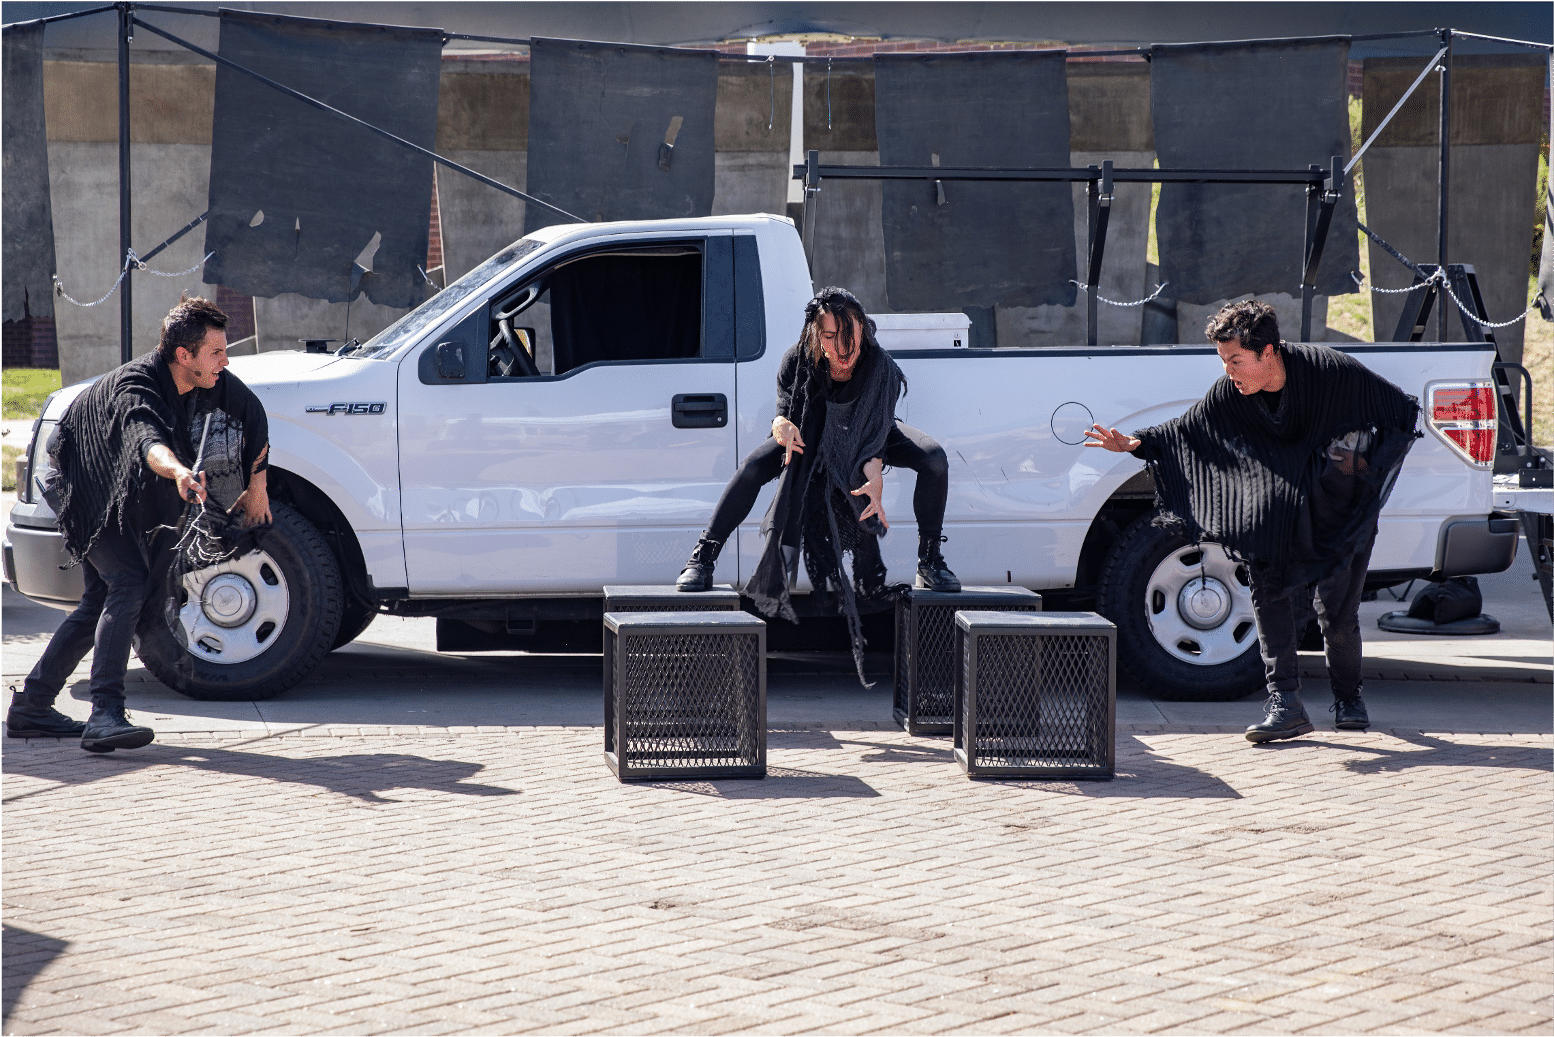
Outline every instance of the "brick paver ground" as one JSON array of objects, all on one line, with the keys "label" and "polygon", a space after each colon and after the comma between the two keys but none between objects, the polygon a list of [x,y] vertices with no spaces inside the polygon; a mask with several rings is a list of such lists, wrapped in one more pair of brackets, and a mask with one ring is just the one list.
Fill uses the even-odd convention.
[{"label": "brick paver ground", "polygon": [[769,780],[620,786],[604,767],[598,727],[294,735],[256,740],[170,735],[146,750],[93,758],[71,743],[13,741],[4,746],[6,1033],[1158,1033],[1550,1033],[1554,1000],[1550,738],[1539,735],[1329,733],[1259,748],[1230,733],[1135,728],[1118,733],[1118,779],[1109,783],[971,783],[958,773],[944,742],[884,729],[773,731]]}]

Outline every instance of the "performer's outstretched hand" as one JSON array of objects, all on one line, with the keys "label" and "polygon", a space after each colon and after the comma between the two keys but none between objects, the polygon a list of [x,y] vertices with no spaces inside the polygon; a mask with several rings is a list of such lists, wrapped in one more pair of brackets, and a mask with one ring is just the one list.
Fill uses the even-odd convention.
[{"label": "performer's outstretched hand", "polygon": [[1113,452],[1132,452],[1141,445],[1141,440],[1121,433],[1115,428],[1107,429],[1095,423],[1091,429],[1084,430],[1086,438],[1085,447],[1100,447]]},{"label": "performer's outstretched hand", "polygon": [[864,463],[863,470],[867,481],[859,488],[851,491],[853,495],[866,495],[870,503],[859,516],[860,523],[875,515],[887,531],[889,524],[882,506],[883,480],[882,474],[883,464],[881,459],[876,458]]},{"label": "performer's outstretched hand", "polygon": [[804,453],[804,443],[797,426],[784,417],[779,416],[774,419],[772,430],[772,435],[779,445],[785,447],[784,466],[788,465],[793,453]]}]

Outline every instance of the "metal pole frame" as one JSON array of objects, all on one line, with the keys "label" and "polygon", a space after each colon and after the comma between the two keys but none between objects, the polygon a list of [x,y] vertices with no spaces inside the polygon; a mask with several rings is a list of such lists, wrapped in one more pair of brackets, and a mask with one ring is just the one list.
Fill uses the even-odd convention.
[{"label": "metal pole frame", "polygon": [[131,182],[129,48],[133,30],[133,4],[122,2],[115,5],[118,16],[118,137],[119,242],[118,257],[123,275],[120,291],[120,361],[125,364],[133,358],[133,303],[132,290],[133,268],[126,261],[132,245],[131,225],[132,211]]},{"label": "metal pole frame", "polygon": [[[1440,69],[1438,122],[1439,144],[1438,187],[1438,230],[1437,269],[1448,270],[1448,236],[1450,169],[1450,99],[1453,31],[1448,28],[1440,30],[1444,57]],[[1437,312],[1437,340],[1443,343],[1447,341],[1447,308],[1443,301]]]},{"label": "metal pole frame", "polygon": [[1302,170],[1252,170],[1218,169],[1168,170],[1153,168],[1114,168],[1110,161],[1084,168],[947,167],[926,166],[849,166],[820,164],[818,151],[810,150],[805,165],[793,166],[793,178],[804,180],[806,196],[802,244],[813,268],[814,199],[824,179],[969,181],[992,182],[1085,182],[1088,186],[1088,261],[1086,274],[1088,345],[1098,345],[1098,286],[1115,183],[1199,183],[1300,185],[1305,188],[1308,201],[1301,269],[1302,322],[1301,341],[1309,340],[1315,278],[1345,179],[1343,156],[1332,156],[1329,169],[1313,164]]}]

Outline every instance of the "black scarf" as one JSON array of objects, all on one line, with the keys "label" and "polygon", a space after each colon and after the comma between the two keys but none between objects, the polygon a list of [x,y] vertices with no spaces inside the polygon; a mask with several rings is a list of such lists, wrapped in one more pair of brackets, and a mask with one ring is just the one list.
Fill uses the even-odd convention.
[{"label": "black scarf", "polygon": [[1279,344],[1288,379],[1272,411],[1260,394],[1244,395],[1224,376],[1181,417],[1134,433],[1142,442],[1135,455],[1150,464],[1162,513],[1160,524],[1179,528],[1192,539],[1218,542],[1240,559],[1277,572],[1285,588],[1313,582],[1331,573],[1368,538],[1416,433],[1417,401],[1349,356],[1326,346]]},{"label": "black scarf", "polygon": [[846,617],[857,671],[863,683],[863,635],[852,584],[842,571],[841,555],[852,553],[856,572],[865,537],[882,537],[886,531],[876,516],[861,524],[859,518],[869,499],[851,493],[865,482],[863,464],[882,455],[885,441],[895,422],[894,408],[907,384],[894,360],[868,336],[860,346],[864,351],[848,384],[857,388],[845,403],[831,398],[833,385],[825,365],[816,365],[796,345],[784,359],[783,369],[794,373],[793,385],[780,384],[780,392],[788,398],[787,414],[800,428],[807,450],[794,456],[781,475],[775,496],[760,528],[765,539],[762,556],[744,591],[763,615],[797,621],[788,592],[788,567],[783,548],[801,549],[807,573],[817,594],[825,594],[833,584],[840,589],[840,611]]},{"label": "black scarf", "polygon": [[176,520],[183,506],[171,481],[152,474],[145,462],[147,452],[155,445],[167,445],[183,465],[193,466],[198,448],[197,435],[206,414],[219,413],[221,427],[213,433],[221,443],[207,443],[207,458],[225,462],[223,467],[212,466],[206,483],[228,508],[248,482],[268,441],[266,414],[254,393],[228,371],[222,371],[213,389],[195,389],[181,396],[166,362],[154,351],[102,376],[70,405],[49,445],[57,471],[49,488],[66,551],[78,561],[84,558],[99,535],[109,527],[134,533],[145,547],[159,525]]}]

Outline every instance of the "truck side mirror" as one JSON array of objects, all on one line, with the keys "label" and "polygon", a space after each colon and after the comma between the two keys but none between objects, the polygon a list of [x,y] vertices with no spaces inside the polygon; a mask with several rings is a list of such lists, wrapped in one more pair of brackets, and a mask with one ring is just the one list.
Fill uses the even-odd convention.
[{"label": "truck side mirror", "polygon": [[466,375],[465,348],[463,343],[451,341],[437,343],[436,350],[436,364],[439,377],[447,379],[464,379]]}]

